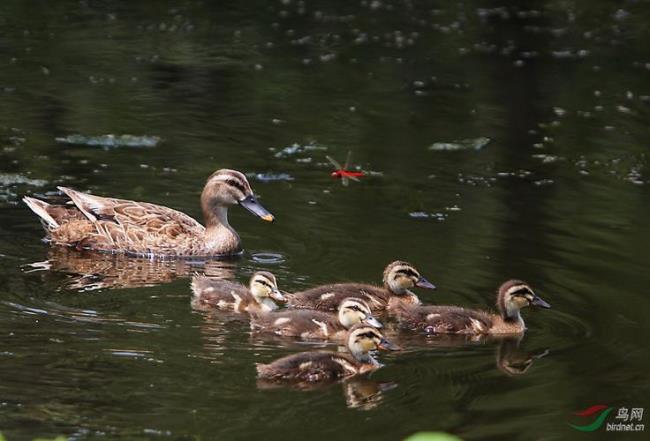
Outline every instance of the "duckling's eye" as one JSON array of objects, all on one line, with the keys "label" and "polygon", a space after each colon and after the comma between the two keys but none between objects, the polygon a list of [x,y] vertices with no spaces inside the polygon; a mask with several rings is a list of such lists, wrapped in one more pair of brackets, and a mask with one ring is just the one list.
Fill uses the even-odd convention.
[{"label": "duckling's eye", "polygon": [[528,288],[520,288],[511,295],[516,296],[520,296],[527,297],[533,294],[532,293]]},{"label": "duckling's eye", "polygon": [[256,282],[272,290],[273,288],[273,286],[267,282],[263,280],[258,279]]}]

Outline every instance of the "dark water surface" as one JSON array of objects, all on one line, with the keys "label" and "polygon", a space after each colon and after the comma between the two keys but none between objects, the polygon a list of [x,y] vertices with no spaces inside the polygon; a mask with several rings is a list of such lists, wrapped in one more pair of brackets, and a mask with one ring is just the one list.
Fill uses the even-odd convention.
[{"label": "dark water surface", "polygon": [[[650,9],[647,2],[548,1],[464,3],[415,1],[123,2],[6,0],[0,6],[0,430],[12,441],[64,434],[77,439],[285,440],[298,438],[396,440],[418,430],[446,430],[470,440],[642,439],[644,434],[577,433],[567,423],[583,423],[571,414],[595,404],[629,408],[649,406],[650,204],[648,163],[650,100]],[[253,365],[311,346],[251,337],[245,320],[191,311],[188,275],[197,270],[245,281],[255,269],[273,270],[287,292],[334,280],[379,282],[384,265],[397,258],[412,261],[440,290],[420,293],[422,301],[492,307],[497,284],[513,276],[529,281],[554,309],[524,312],[529,330],[521,342],[484,342],[464,344],[396,335],[406,351],[380,357],[387,366],[368,378],[312,390],[258,388]],[[284,180],[250,179],[253,187],[278,220],[271,226],[234,207],[230,218],[248,250],[243,259],[200,266],[85,255],[47,248],[37,218],[19,200],[24,194],[55,198],[57,184],[99,194],[160,203],[200,217],[198,196],[207,175],[224,166],[255,174],[287,175]],[[157,146],[108,148],[58,143],[56,137],[122,135],[160,137]],[[350,149],[355,163],[376,173],[345,189],[330,177],[325,154],[342,159]],[[481,150],[430,151],[433,144],[488,136],[492,141]],[[281,151],[295,144],[312,148]]]}]

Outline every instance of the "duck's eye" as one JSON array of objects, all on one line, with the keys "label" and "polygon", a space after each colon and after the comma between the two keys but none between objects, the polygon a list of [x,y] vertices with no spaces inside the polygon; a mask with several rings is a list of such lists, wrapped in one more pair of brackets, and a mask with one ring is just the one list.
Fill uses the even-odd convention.
[{"label": "duck's eye", "polygon": [[234,187],[244,194],[246,194],[246,190],[244,186],[238,181],[234,180],[229,180],[225,181],[227,185]]}]

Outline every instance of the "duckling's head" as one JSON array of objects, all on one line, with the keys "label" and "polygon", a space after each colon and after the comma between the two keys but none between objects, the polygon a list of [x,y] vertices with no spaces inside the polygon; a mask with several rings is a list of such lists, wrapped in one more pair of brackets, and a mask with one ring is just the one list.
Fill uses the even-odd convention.
[{"label": "duckling's head", "polygon": [[347,343],[348,348],[354,357],[360,361],[368,363],[376,363],[369,353],[371,351],[380,349],[385,350],[400,350],[401,348],[386,340],[379,330],[366,324],[358,324],[349,329]]},{"label": "duckling's head", "polygon": [[404,261],[394,261],[387,266],[384,272],[383,279],[385,288],[395,294],[400,295],[406,294],[409,289],[415,287],[431,289],[435,289],[435,286],[424,278],[420,274],[414,266]]},{"label": "duckling's head", "polygon": [[260,304],[267,307],[267,309],[277,309],[279,303],[285,303],[286,299],[282,293],[278,290],[276,279],[272,273],[265,271],[260,271],[253,274],[250,281],[249,289],[251,293]]},{"label": "duckling's head", "polygon": [[517,321],[521,319],[520,312],[521,309],[528,306],[535,306],[545,308],[549,308],[552,306],[546,302],[534,293],[532,289],[527,283],[520,280],[512,279],[502,284],[498,290],[497,301],[497,305],[503,317],[507,321]]},{"label": "duckling's head", "polygon": [[225,219],[224,214],[228,206],[239,204],[255,215],[266,221],[274,221],[274,216],[261,205],[255,196],[245,175],[239,171],[227,169],[220,169],[212,174],[208,179],[204,187],[201,197],[202,208],[206,219],[210,219],[216,215],[223,223]]},{"label": "duckling's head", "polygon": [[382,324],[371,314],[371,310],[367,303],[362,299],[350,297],[343,300],[340,302],[338,310],[338,317],[340,322],[347,328],[349,328],[359,323],[365,323],[376,328],[381,328]]}]

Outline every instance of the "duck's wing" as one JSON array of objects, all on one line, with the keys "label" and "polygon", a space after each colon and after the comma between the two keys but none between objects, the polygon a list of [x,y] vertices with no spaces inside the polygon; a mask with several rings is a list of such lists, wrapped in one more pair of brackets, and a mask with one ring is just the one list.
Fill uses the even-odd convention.
[{"label": "duck's wing", "polygon": [[36,214],[38,215],[42,222],[44,227],[48,232],[59,227],[64,224],[74,220],[84,220],[83,214],[75,207],[68,207],[57,205],[53,205],[41,200],[29,197],[24,197],[23,200],[28,207]]},{"label": "duck's wing", "polygon": [[257,364],[258,377],[273,380],[291,380],[309,382],[314,382],[332,380],[355,374],[358,372],[358,363],[349,355],[340,353],[321,351],[315,351],[311,352],[306,352],[290,355],[277,360],[269,364]]},{"label": "duck's wing", "polygon": [[433,334],[437,333],[446,334],[487,334],[494,323],[491,315],[483,311],[472,310],[454,306],[420,306],[412,308],[413,312],[410,321],[418,323],[420,328],[426,332]]},{"label": "duck's wing", "polygon": [[381,310],[385,308],[388,300],[387,295],[383,289],[379,287],[371,285],[351,283],[336,284],[324,285],[312,288],[308,290],[287,295],[288,301],[288,305],[297,308],[307,308],[328,311],[336,311],[341,301],[348,297],[354,297],[363,299],[368,303],[372,310]]},{"label": "duck's wing", "polygon": [[282,336],[287,336],[309,338],[328,338],[333,333],[345,329],[338,321],[337,315],[321,311],[302,309],[300,310],[287,310],[283,311],[252,315],[251,322],[251,328],[256,331],[267,332]]},{"label": "duck's wing", "polygon": [[192,277],[191,288],[193,296],[192,302],[193,306],[200,309],[207,308],[230,309],[240,310],[252,301],[252,297],[248,289],[243,285],[232,281],[220,279],[216,279],[200,275],[196,275]]},{"label": "duck's wing", "polygon": [[58,187],[69,199],[90,224],[83,225],[78,222],[69,222],[58,229],[57,237],[63,242],[75,240],[79,242],[79,229],[85,233],[81,239],[82,247],[140,253],[144,254],[169,248],[172,255],[175,248],[182,246],[188,247],[190,242],[200,236],[204,231],[204,227],[190,216],[176,210],[155,204],[95,196],[64,187]]}]

